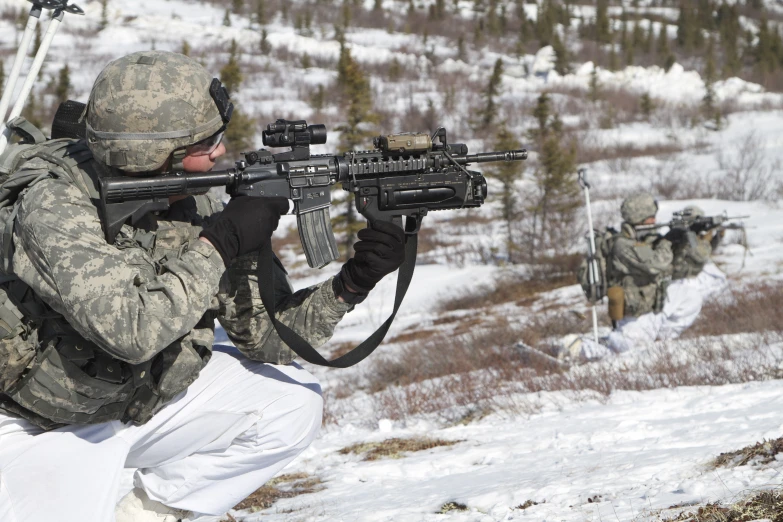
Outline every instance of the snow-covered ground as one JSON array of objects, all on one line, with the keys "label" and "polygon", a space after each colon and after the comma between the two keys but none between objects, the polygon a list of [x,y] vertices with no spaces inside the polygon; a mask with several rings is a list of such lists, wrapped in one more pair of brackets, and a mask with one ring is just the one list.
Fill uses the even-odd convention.
[{"label": "snow-covered ground", "polygon": [[[615,393],[604,399],[556,391],[509,398],[538,405],[532,413],[497,411],[477,421],[454,425],[423,416],[397,421],[381,418],[364,391],[352,392],[354,383],[373,368],[369,360],[356,368],[336,371],[313,368],[334,401],[350,405],[284,473],[304,472],[321,480],[324,490],[283,500],[261,513],[233,512],[238,521],[502,521],[624,521],[655,519],[665,508],[716,501],[727,502],[753,489],[783,486],[783,457],[767,465],[712,469],[707,465],[714,456],[769,438],[783,437],[783,380]],[[601,225],[618,224],[620,198],[634,190],[651,190],[660,195],[669,184],[679,188],[674,200],[661,197],[660,221],[689,204],[699,205],[710,215],[746,216],[749,252],[731,240],[716,253],[715,260],[735,286],[781,279],[783,272],[783,210],[777,185],[783,182],[783,96],[734,77],[714,85],[717,100],[736,106],[719,133],[681,120],[678,110],[701,101],[706,86],[697,72],[676,65],[670,69],[631,67],[616,72],[598,71],[598,81],[605,88],[650,95],[662,109],[648,121],[633,121],[605,129],[591,120],[595,115],[571,115],[564,120],[584,129],[582,139],[591,146],[670,147],[671,153],[594,162],[588,166],[595,191],[595,213]],[[336,72],[325,68],[297,69],[277,57],[257,53],[261,33],[245,17],[233,16],[230,28],[222,24],[225,6],[186,0],[108,2],[109,28],[99,32],[100,2],[83,3],[87,17],[66,16],[36,88],[39,93],[66,62],[70,65],[74,99],[86,101],[92,81],[107,61],[130,52],[152,48],[178,50],[186,39],[211,70],[219,71],[232,38],[247,49],[240,62],[251,71],[237,98],[249,114],[311,116],[305,88],[332,81]],[[388,338],[437,326],[437,302],[491,283],[514,267],[478,264],[470,256],[459,260],[437,251],[417,266],[412,285]],[[420,35],[353,28],[346,36],[355,59],[368,66],[394,59],[422,73],[417,81],[392,83],[373,77],[375,96],[389,101],[387,109],[404,113],[411,106],[425,108],[429,99],[440,103],[443,95],[430,75]],[[506,66],[501,99],[528,108],[542,90],[588,90],[593,63],[578,64],[570,75],[524,73],[542,64],[534,55],[502,57]],[[362,340],[390,314],[394,291],[394,277],[389,277],[342,322],[329,347]],[[295,54],[334,60],[340,50],[331,27],[317,27],[309,37],[296,33],[290,21],[276,20],[266,26],[270,46]],[[460,441],[455,445],[409,454],[400,459],[365,462],[360,455],[340,455],[339,450],[356,443],[415,436]],[[589,309],[577,285],[539,295],[532,305],[509,303],[495,307],[512,325],[522,324],[553,306],[584,313]],[[483,82],[499,54],[473,52],[467,63],[457,59],[455,49],[433,37],[441,61],[432,73],[458,73],[474,82]],[[456,236],[490,248],[503,244],[500,225],[491,223]],[[0,19],[0,53],[8,75],[19,33],[8,19]],[[721,193],[731,196],[755,183],[768,191],[765,201],[732,201],[704,196]],[[456,211],[429,215],[423,225],[445,236],[457,233],[450,223]],[[320,271],[292,270],[298,289],[338,272],[335,265]],[[0,0],[0,12],[30,8],[25,0]],[[492,199],[473,215],[484,218],[497,215],[498,202]],[[521,113],[505,114],[521,132],[532,123]],[[443,505],[452,501],[466,505],[468,510],[438,513]],[[402,344],[383,344],[378,354],[400,354]],[[302,264],[302,257],[287,251],[283,257],[290,265]],[[674,22],[677,10],[662,7],[659,14]],[[460,2],[464,16],[469,16],[472,2]],[[745,182],[730,182],[732,173],[749,177]],[[534,19],[536,6],[526,3],[524,9]],[[498,191],[497,181],[489,180],[490,196]],[[284,218],[282,229],[295,225],[291,216]],[[470,148],[489,145],[475,139]],[[457,118],[444,114],[445,125]],[[519,510],[528,500],[538,503]],[[754,154],[754,164],[742,160]]]}]

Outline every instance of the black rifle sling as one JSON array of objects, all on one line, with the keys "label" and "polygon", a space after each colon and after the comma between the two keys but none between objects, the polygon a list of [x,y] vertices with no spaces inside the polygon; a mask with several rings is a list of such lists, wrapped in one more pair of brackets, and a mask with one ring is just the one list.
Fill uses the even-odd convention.
[{"label": "black rifle sling", "polygon": [[393,311],[387,319],[377,330],[358,346],[349,352],[331,361],[327,360],[303,338],[286,325],[277,320],[275,315],[274,280],[274,267],[273,254],[270,242],[262,247],[259,254],[258,271],[258,282],[261,300],[278,335],[299,357],[313,364],[337,368],[344,368],[352,366],[366,358],[380,345],[389,329],[398,311],[411,282],[415,267],[417,252],[417,234],[412,234],[407,236],[405,247],[405,259],[399,270]]}]

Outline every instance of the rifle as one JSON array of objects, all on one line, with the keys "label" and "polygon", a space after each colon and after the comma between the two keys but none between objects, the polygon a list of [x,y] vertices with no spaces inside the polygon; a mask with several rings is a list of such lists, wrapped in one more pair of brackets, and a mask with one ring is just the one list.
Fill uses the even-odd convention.
[{"label": "rifle", "polygon": [[729,229],[744,229],[744,223],[731,223],[731,221],[748,218],[751,216],[737,216],[729,217],[726,213],[713,216],[706,216],[695,214],[689,209],[680,211],[674,212],[672,220],[667,223],[637,226],[635,230],[655,230],[659,228],[668,227],[670,230],[665,237],[676,241],[679,238],[687,238],[691,247],[696,248],[695,239],[697,235],[703,234],[716,229],[724,230]]},{"label": "rifle", "polygon": [[290,151],[274,154],[264,149],[244,154],[245,160],[237,161],[234,169],[199,174],[173,173],[167,175],[143,178],[116,176],[101,179],[100,188],[106,239],[112,243],[122,225],[130,218],[132,224],[147,212],[167,209],[169,196],[202,193],[212,187],[223,187],[230,196],[244,195],[273,197],[282,196],[294,201],[300,239],[310,267],[321,268],[339,256],[330,221],[331,187],[340,182],[343,189],[354,194],[356,210],[371,222],[388,221],[403,227],[402,216],[413,221],[406,230],[409,235],[418,233],[423,218],[429,211],[478,207],[482,205],[487,195],[486,181],[482,173],[464,168],[471,163],[524,160],[528,156],[525,150],[480,153],[470,155],[465,144],[448,144],[446,130],[441,127],[433,135],[408,133],[374,138],[375,150],[346,153],[342,155],[310,155],[310,145],[327,143],[325,125],[309,125],[303,120],[291,121],[279,119],[263,132],[263,144],[269,147],[291,147]]},{"label": "rifle", "polygon": [[[407,236],[405,261],[400,269],[393,312],[383,325],[359,347],[333,361],[326,361],[303,339],[275,318],[273,282],[259,279],[261,298],[280,338],[299,355],[311,363],[336,367],[351,366],[371,353],[383,339],[398,310],[412,277],[415,264],[418,230],[429,211],[480,207],[487,197],[487,183],[482,173],[465,168],[472,163],[525,160],[527,150],[519,150],[468,154],[467,145],[448,143],[446,130],[440,126],[432,136],[421,133],[407,133],[379,136],[373,140],[374,150],[345,153],[341,155],[311,155],[309,145],[324,144],[327,139],[326,126],[317,124],[310,125],[304,120],[291,121],[279,119],[263,130],[263,144],[271,148],[290,147],[288,151],[275,154],[263,149],[244,154],[244,160],[237,161],[234,168],[215,172],[192,174],[180,172],[145,178],[122,176],[105,177],[100,180],[100,206],[106,239],[112,243],[123,224],[129,220],[133,224],[148,212],[167,210],[170,196],[202,193],[212,187],[223,187],[230,196],[285,197],[294,201],[300,238],[309,266],[321,268],[339,256],[330,221],[331,187],[338,183],[355,197],[355,207],[369,222],[386,221],[404,228]],[[259,272],[272,277],[272,247],[267,245],[259,254]]]}]

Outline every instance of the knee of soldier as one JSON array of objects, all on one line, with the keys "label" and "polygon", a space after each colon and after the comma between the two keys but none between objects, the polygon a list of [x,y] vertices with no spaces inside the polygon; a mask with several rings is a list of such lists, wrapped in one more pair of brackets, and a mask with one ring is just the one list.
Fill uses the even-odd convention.
[{"label": "knee of soldier", "polygon": [[323,413],[323,400],[321,386],[314,377],[307,382],[292,386],[289,395],[286,399],[291,408],[287,422],[291,430],[292,441],[295,445],[308,446],[317,436],[321,426]]}]

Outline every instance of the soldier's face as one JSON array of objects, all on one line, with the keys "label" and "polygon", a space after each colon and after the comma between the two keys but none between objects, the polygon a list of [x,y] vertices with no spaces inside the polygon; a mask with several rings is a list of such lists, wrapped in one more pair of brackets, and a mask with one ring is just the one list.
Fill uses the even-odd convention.
[{"label": "soldier's face", "polygon": [[196,173],[207,172],[213,168],[217,159],[226,153],[226,149],[223,143],[220,143],[216,149],[207,155],[195,155],[187,154],[182,161],[184,172]]},{"label": "soldier's face", "polygon": [[656,223],[656,219],[655,215],[644,220],[642,224],[645,225],[651,225]]}]

